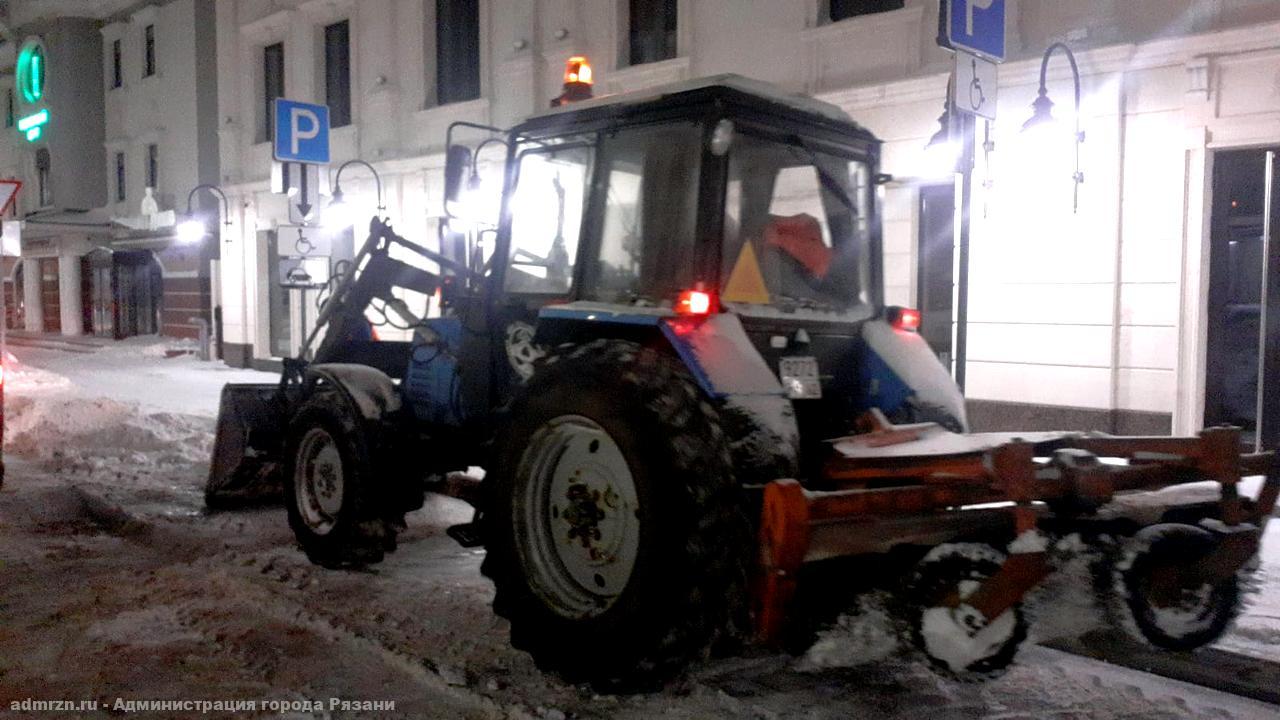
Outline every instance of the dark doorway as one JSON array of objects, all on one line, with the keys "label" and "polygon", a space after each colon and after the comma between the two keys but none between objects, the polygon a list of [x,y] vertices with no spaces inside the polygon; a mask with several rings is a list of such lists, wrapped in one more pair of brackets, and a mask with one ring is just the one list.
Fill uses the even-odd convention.
[{"label": "dark doorway", "polygon": [[954,229],[955,195],[953,184],[923,186],[920,191],[918,257],[917,272],[917,307],[922,313],[921,334],[948,369],[952,368],[953,350],[954,253],[955,249]]},{"label": "dark doorway", "polygon": [[40,258],[38,262],[40,295],[43,318],[43,325],[42,330],[47,333],[61,333],[58,258],[54,258]]},{"label": "dark doorway", "polygon": [[[1258,432],[1259,358],[1267,357],[1263,396],[1277,396],[1280,380],[1275,371],[1280,369],[1280,348],[1268,347],[1265,354],[1261,352],[1260,328],[1264,312],[1263,278],[1267,243],[1264,238],[1268,165],[1268,149],[1217,152],[1214,157],[1212,196],[1204,425],[1209,426],[1225,424],[1242,427],[1250,444]],[[1274,298],[1266,304],[1268,346],[1280,343],[1276,324],[1280,319],[1280,305],[1274,299],[1280,288],[1280,264],[1276,260],[1277,242],[1271,241],[1268,295]],[[1263,406],[1261,439],[1264,446],[1273,446],[1280,437],[1280,405],[1272,400]]]},{"label": "dark doorway", "polygon": [[116,306],[115,337],[120,338],[158,333],[159,325],[158,319],[161,306],[162,290],[161,271],[152,251],[114,252],[115,291],[114,296]]}]

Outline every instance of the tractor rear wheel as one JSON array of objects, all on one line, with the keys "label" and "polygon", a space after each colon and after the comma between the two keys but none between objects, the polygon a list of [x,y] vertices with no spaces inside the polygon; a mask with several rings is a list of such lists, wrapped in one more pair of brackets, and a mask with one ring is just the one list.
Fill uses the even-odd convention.
[{"label": "tractor rear wheel", "polygon": [[1176,569],[1188,566],[1213,550],[1218,542],[1212,533],[1196,526],[1169,523],[1147,527],[1126,544],[1112,574],[1113,584],[1109,607],[1113,620],[1136,639],[1164,649],[1180,651],[1194,650],[1219,638],[1238,614],[1241,598],[1238,574],[1215,582],[1199,581],[1180,584]]},{"label": "tractor rear wheel", "polygon": [[301,547],[313,563],[330,568],[351,567],[381,562],[385,552],[395,549],[395,519],[387,517],[374,485],[376,472],[374,457],[376,442],[367,430],[366,421],[337,390],[319,389],[302,404],[290,422],[286,451],[286,470],[284,480],[284,498],[290,524]]},{"label": "tractor rear wheel", "polygon": [[531,653],[540,667],[609,692],[652,689],[729,634],[746,616],[746,565],[752,553],[740,490],[734,481],[727,443],[715,412],[682,366],[663,355],[630,342],[603,340],[577,346],[544,362],[514,402],[501,443],[485,520],[488,551],[482,570],[496,583],[495,612],[511,621],[512,644]]}]

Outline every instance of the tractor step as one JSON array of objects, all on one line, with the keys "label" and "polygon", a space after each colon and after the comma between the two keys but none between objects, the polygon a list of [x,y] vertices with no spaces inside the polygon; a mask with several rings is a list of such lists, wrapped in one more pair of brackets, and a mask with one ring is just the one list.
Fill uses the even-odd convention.
[{"label": "tractor step", "polygon": [[465,548],[472,548],[484,545],[481,529],[476,521],[467,523],[453,525],[447,528],[446,533],[461,546]]}]

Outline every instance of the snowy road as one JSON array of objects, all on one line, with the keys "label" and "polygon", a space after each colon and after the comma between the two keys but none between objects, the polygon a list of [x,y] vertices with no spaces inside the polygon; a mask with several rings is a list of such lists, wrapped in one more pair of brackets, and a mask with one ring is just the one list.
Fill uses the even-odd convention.
[{"label": "snowy road", "polygon": [[[468,517],[464,505],[440,498],[412,516],[399,550],[370,572],[334,572],[315,568],[294,548],[281,509],[204,515],[199,495],[207,450],[220,382],[245,373],[159,358],[133,347],[113,355],[64,357],[55,351],[15,350],[28,371],[10,377],[10,415],[16,427],[7,482],[0,494],[0,715],[22,699],[293,699],[393,700],[394,713],[334,713],[333,717],[545,718],[587,717],[650,718],[1072,718],[1151,720],[1170,718],[1276,718],[1280,708],[1039,647],[1026,648],[1017,667],[999,681],[960,686],[940,680],[917,663],[898,654],[856,667],[810,670],[797,658],[768,654],[710,662],[660,694],[606,698],[539,672],[529,657],[508,647],[506,624],[488,611],[493,589],[478,573],[480,551],[461,549],[442,533],[447,524]],[[1276,591],[1241,621],[1237,641],[1250,652],[1275,659]],[[1280,538],[1272,538],[1266,578],[1273,588],[1280,579]],[[141,380],[129,369],[133,362],[145,370]]]}]

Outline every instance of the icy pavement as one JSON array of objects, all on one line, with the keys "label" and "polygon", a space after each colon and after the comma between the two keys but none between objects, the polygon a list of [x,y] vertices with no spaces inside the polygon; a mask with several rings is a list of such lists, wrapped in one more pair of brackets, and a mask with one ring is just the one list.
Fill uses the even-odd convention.
[{"label": "icy pavement", "polygon": [[[826,637],[824,650],[807,658],[763,653],[706,663],[661,693],[626,697],[602,696],[541,673],[528,656],[509,647],[507,624],[490,613],[492,587],[477,572],[483,551],[461,549],[442,532],[448,524],[469,518],[465,505],[438,498],[410,517],[398,551],[369,572],[333,572],[311,566],[294,546],[281,509],[205,514],[199,504],[219,387],[224,380],[271,381],[275,376],[231,370],[185,358],[170,361],[145,342],[85,356],[16,348],[21,365],[9,379],[9,474],[0,499],[0,715],[20,699],[335,698],[396,701],[396,711],[364,717],[492,718],[920,718],[1163,720],[1169,718],[1276,718],[1280,710],[1270,705],[1038,647],[1025,648],[1012,672],[991,684],[963,685],[943,681],[902,653],[874,603]],[[1068,593],[1050,587],[1043,617],[1081,616],[1083,610],[1055,603]],[[1272,541],[1265,569],[1273,599],[1280,574],[1280,542]],[[1259,605],[1263,613],[1245,616],[1240,628],[1276,626],[1274,606]],[[362,717],[338,712],[297,717]]]}]

